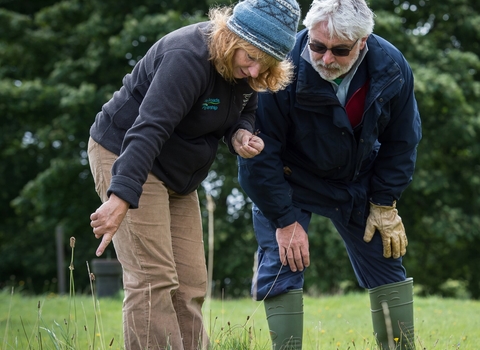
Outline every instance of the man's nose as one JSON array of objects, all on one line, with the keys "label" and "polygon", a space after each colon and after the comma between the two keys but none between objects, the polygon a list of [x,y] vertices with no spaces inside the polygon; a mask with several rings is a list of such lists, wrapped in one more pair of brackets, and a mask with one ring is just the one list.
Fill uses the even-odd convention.
[{"label": "man's nose", "polygon": [[331,51],[332,50],[327,50],[323,55],[322,59],[324,62],[324,63],[328,65],[334,62],[335,62],[335,57]]}]

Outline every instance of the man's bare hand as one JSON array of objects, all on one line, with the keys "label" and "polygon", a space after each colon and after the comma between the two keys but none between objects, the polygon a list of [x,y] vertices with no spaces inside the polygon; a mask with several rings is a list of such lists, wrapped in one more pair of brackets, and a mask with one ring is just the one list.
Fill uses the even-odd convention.
[{"label": "man's bare hand", "polygon": [[292,272],[301,271],[310,265],[309,246],[308,236],[302,226],[297,222],[283,228],[277,228],[276,233],[276,238],[278,243],[279,249],[280,260],[285,267],[288,263]]},{"label": "man's bare hand", "polygon": [[115,195],[116,194],[111,194],[110,198],[104,203],[90,216],[91,222],[90,224],[97,239],[102,238],[102,240],[96,252],[96,256],[101,256],[108,245],[109,245],[123,220],[129,208],[129,204]]}]

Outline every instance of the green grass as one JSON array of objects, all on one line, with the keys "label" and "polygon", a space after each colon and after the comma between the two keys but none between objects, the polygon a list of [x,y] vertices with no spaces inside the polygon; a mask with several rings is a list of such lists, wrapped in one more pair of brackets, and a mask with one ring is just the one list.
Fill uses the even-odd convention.
[{"label": "green grass", "polygon": [[[121,297],[96,299],[90,296],[76,295],[72,297],[51,295],[33,297],[2,291],[0,295],[0,350],[24,349],[116,349],[123,350],[122,333]],[[304,322],[304,350],[331,349],[352,349],[372,350],[376,349],[372,334],[368,294],[357,293],[341,296],[305,297],[304,304],[305,313]],[[415,326],[417,350],[450,349],[475,350],[480,349],[480,301],[416,297],[414,306],[415,310]],[[270,350],[267,325],[262,303],[246,299],[238,300],[208,300],[204,308],[204,318],[214,349],[241,349]]]}]

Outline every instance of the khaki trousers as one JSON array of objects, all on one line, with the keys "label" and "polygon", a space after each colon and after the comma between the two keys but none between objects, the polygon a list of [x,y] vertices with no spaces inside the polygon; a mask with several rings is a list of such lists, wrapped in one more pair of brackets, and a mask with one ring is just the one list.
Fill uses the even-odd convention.
[{"label": "khaki trousers", "polygon": [[[125,349],[130,350],[161,349],[186,350],[207,349],[208,338],[203,325],[201,309],[206,294],[207,278],[201,217],[198,196],[196,191],[187,195],[179,195],[168,189],[155,175],[149,174],[141,196],[138,209],[130,209],[113,239],[114,248],[123,269],[123,283],[125,296],[123,306],[123,324]],[[111,180],[111,168],[117,156],[104,148],[90,138],[88,148],[89,161],[97,192],[103,202],[108,199],[106,194]]]}]

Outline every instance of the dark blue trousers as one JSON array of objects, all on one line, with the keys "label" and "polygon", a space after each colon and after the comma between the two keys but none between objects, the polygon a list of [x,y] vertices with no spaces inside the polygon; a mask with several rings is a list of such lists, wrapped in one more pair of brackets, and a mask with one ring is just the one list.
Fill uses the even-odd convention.
[{"label": "dark blue trousers", "polygon": [[[402,258],[395,259],[383,257],[383,247],[380,234],[376,232],[371,242],[367,243],[363,241],[365,226],[351,221],[347,226],[333,219],[332,222],[343,239],[350,261],[360,286],[369,289],[390,283],[399,282],[406,280],[406,271],[402,264]],[[256,238],[259,246],[257,251],[258,265],[252,283],[252,295],[255,300],[262,300],[267,297],[271,297],[285,293],[290,290],[303,288],[305,269],[302,271],[292,272],[288,266],[283,266],[280,261],[278,245],[276,239],[276,228],[261,212],[257,207],[253,205],[253,221]],[[312,213],[298,209],[300,218],[298,221],[307,233]]]}]

